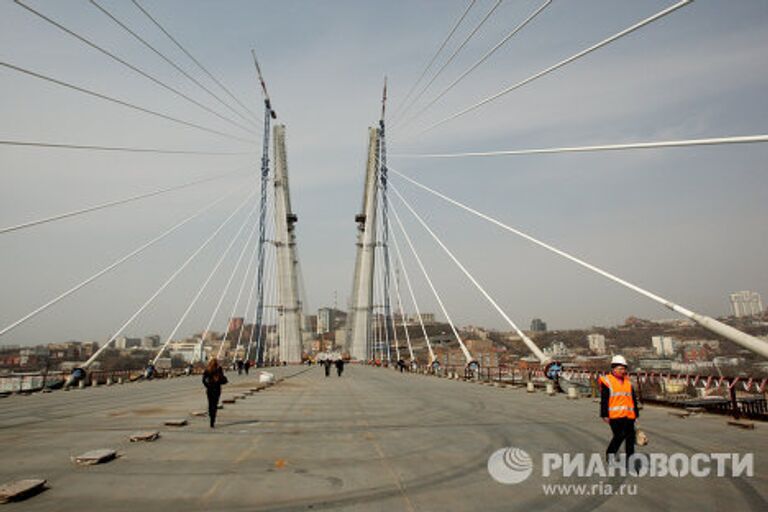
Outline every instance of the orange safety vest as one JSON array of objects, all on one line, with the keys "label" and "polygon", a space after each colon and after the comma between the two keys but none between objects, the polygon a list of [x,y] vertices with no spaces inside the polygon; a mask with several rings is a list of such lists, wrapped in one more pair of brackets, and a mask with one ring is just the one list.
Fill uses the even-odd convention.
[{"label": "orange safety vest", "polygon": [[632,387],[630,379],[627,375],[623,380],[616,378],[613,374],[609,374],[600,378],[601,383],[609,389],[610,393],[608,408],[609,419],[627,418],[632,419],[636,419],[636,412],[635,405],[632,398]]}]

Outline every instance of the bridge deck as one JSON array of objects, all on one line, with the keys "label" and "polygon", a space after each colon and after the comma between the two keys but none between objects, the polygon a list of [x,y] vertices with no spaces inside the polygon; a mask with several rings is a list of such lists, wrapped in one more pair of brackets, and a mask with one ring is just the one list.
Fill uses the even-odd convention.
[{"label": "bridge deck", "polygon": [[[387,369],[348,366],[343,377],[324,378],[321,367],[279,368],[276,374],[290,377],[275,386],[222,409],[217,430],[209,431],[206,418],[189,417],[190,411],[206,409],[198,377],[14,397],[0,399],[0,483],[21,478],[47,478],[51,489],[26,501],[5,506],[10,510],[182,510],[302,510],[311,509],[378,510],[661,510],[764,510],[768,499],[768,447],[763,424],[751,432],[727,427],[723,417],[672,418],[664,408],[646,407],[641,421],[652,439],[647,452],[754,452],[756,474],[751,478],[637,478],[637,496],[544,496],[543,483],[595,483],[595,479],[544,479],[536,470],[526,482],[506,486],[493,481],[485,468],[489,455],[499,448],[515,446],[528,451],[537,465],[543,452],[603,452],[609,431],[596,417],[597,404],[585,399],[570,402],[562,395],[554,397],[395,372]],[[120,458],[104,465],[75,468],[69,457],[96,448],[117,448]],[[154,443],[128,443],[127,436],[135,431],[160,429],[162,437]],[[224,396],[252,387],[256,381],[251,377],[232,377]],[[191,423],[181,428],[163,427],[164,419],[186,417]],[[621,479],[596,479],[618,484]]]}]

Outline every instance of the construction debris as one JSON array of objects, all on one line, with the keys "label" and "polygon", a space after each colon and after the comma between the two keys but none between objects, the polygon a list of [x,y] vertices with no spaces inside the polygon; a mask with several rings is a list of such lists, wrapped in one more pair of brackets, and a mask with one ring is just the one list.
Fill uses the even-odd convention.
[{"label": "construction debris", "polygon": [[93,465],[108,462],[116,458],[117,452],[111,449],[98,449],[89,451],[77,456],[72,457],[72,461],[81,465]]},{"label": "construction debris", "polygon": [[0,486],[0,503],[7,503],[13,501],[19,501],[25,499],[38,493],[45,489],[46,480],[42,479],[24,479],[6,483]]},{"label": "construction debris", "polygon": [[752,422],[743,420],[737,420],[733,419],[735,420],[730,420],[726,423],[729,425],[738,427],[744,429],[750,430],[754,430],[756,425]]},{"label": "construction debris", "polygon": [[160,437],[159,431],[149,431],[145,432],[139,432],[129,435],[129,442],[137,442],[141,441],[150,442],[154,441]]}]

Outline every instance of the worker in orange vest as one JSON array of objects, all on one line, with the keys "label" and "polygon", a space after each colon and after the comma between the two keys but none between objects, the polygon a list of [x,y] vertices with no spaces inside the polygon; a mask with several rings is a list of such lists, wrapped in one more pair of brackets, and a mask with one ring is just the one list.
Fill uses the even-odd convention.
[{"label": "worker in orange vest", "polygon": [[639,415],[636,396],[627,372],[627,361],[623,356],[617,355],[612,358],[611,365],[611,372],[599,379],[601,392],[600,411],[600,416],[611,428],[613,435],[606,451],[606,455],[609,461],[615,457],[622,443],[625,443],[627,463],[634,452],[635,440],[635,422]]}]

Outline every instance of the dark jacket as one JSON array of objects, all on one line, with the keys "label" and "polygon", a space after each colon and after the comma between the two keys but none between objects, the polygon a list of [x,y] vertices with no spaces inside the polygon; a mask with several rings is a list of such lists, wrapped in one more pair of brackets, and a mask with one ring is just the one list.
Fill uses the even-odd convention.
[{"label": "dark jacket", "polygon": [[[608,412],[609,404],[610,392],[609,388],[600,381],[600,384],[599,384],[601,392],[600,401],[600,418],[609,418],[609,410]],[[634,386],[632,388],[632,399],[635,409],[635,419],[638,419],[640,414]]]},{"label": "dark jacket", "polygon": [[220,393],[221,391],[221,386],[227,384],[228,381],[221,367],[219,367],[212,372],[206,369],[202,376],[202,382],[203,384],[209,392]]}]

